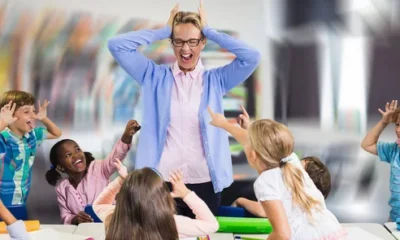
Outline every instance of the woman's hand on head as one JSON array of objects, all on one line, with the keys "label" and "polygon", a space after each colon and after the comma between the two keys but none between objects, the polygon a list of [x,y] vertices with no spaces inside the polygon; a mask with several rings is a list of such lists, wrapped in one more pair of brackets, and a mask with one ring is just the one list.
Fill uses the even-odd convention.
[{"label": "woman's hand on head", "polygon": [[167,24],[168,25],[172,28],[173,22],[176,15],[179,11],[179,3],[177,3],[171,11],[170,14]]},{"label": "woman's hand on head", "polygon": [[179,170],[172,172],[169,173],[169,181],[170,181],[172,185],[172,189],[171,196],[174,198],[185,198],[190,192],[190,191],[186,186],[183,181],[183,176],[181,171]]},{"label": "woman's hand on head", "polygon": [[207,24],[207,20],[205,11],[204,7],[204,3],[203,0],[201,0],[200,3],[200,5],[198,11],[200,16],[201,24],[201,29],[203,29]]}]

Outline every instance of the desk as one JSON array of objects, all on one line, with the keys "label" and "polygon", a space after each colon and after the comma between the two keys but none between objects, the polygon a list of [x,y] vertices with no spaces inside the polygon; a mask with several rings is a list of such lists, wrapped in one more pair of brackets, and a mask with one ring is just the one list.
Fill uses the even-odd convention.
[{"label": "desk", "polygon": [[73,235],[80,235],[93,237],[96,240],[101,240],[105,239],[105,230],[104,223],[82,223],[78,225],[73,233],[75,234]]},{"label": "desk", "polygon": [[[76,228],[74,232],[74,235],[81,235],[93,237],[96,240],[103,240],[105,237],[105,232],[104,223],[80,223]],[[215,234],[210,234],[210,239],[213,240],[233,240],[233,234],[229,233],[213,233]],[[186,238],[189,239],[197,239],[195,238]]]},{"label": "desk", "polygon": [[389,223],[385,223],[384,225],[387,229],[394,237],[396,239],[400,240],[400,231],[396,229],[398,228],[397,227],[395,222],[387,222]]},{"label": "desk", "polygon": [[233,234],[229,233],[214,233],[209,235],[211,240],[234,240]]},{"label": "desk", "polygon": [[55,230],[59,232],[68,233],[74,233],[75,230],[77,226],[73,225],[61,225],[45,224],[41,224],[40,227],[41,229],[50,228]]},{"label": "desk", "polygon": [[[361,229],[371,234],[379,239],[389,240],[393,240],[395,239],[382,225],[374,223],[348,223],[344,224],[341,224],[347,231],[349,233],[349,237],[351,237],[359,233],[360,231],[357,232],[357,228]],[[240,236],[252,237],[258,239],[265,239],[269,236],[266,234],[240,234]],[[399,231],[399,236],[400,236],[400,232]],[[400,237],[398,239],[400,240]]]},{"label": "desk", "polygon": [[380,224],[374,223],[346,223],[344,224],[340,224],[346,229],[348,229],[356,227],[360,228],[370,233],[375,236],[385,240],[388,239],[388,240],[392,240],[396,239]]}]

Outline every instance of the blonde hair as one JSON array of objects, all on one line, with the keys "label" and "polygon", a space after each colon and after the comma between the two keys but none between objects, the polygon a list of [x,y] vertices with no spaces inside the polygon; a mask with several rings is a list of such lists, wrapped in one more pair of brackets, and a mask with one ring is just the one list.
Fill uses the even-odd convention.
[{"label": "blonde hair", "polygon": [[[172,35],[175,26],[181,24],[188,24],[188,23],[192,24],[197,28],[200,30],[201,30],[201,19],[199,14],[194,12],[186,12],[180,11],[175,15],[172,26]],[[204,33],[201,33],[202,37],[204,37],[203,34]],[[173,38],[173,35],[170,37]]]},{"label": "blonde hair", "polygon": [[259,120],[252,123],[249,129],[249,141],[259,160],[269,169],[280,167],[282,168],[284,182],[287,188],[292,191],[293,202],[299,205],[307,214],[310,218],[312,209],[319,206],[320,202],[307,194],[304,188],[305,181],[303,173],[301,169],[290,163],[281,164],[281,159],[285,158],[292,154],[294,147],[294,140],[293,136],[287,127],[280,123],[267,119]]}]

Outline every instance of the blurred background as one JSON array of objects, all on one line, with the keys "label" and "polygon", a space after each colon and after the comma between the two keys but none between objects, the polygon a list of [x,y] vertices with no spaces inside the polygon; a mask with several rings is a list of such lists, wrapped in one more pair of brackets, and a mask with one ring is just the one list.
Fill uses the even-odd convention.
[{"label": "blurred background", "polygon": [[[257,70],[241,85],[232,90],[224,99],[225,114],[233,120],[240,112],[240,103],[245,106],[253,119],[272,118],[287,124],[296,137],[296,152],[301,156],[316,155],[327,165],[332,175],[332,190],[327,200],[328,208],[343,222],[386,222],[389,215],[389,165],[379,162],[378,158],[362,151],[360,144],[367,130],[379,120],[378,108],[393,99],[398,99],[400,69],[397,65],[400,59],[400,1],[393,0],[205,0],[209,26],[245,41],[262,52],[262,61]],[[154,0],[150,1],[130,0],[31,0],[0,0],[0,93],[13,88],[32,92],[39,100],[50,99],[49,115],[63,130],[63,138],[70,138],[78,142],[83,150],[92,152],[98,160],[104,158],[122,134],[128,119],[142,120],[143,107],[139,85],[119,67],[107,50],[107,39],[117,34],[144,28],[158,28],[165,24],[175,0]],[[50,167],[48,153],[55,141],[47,141],[40,148],[34,165],[33,184],[28,202],[30,218],[39,219],[43,223],[60,223],[55,190],[45,181],[44,174]],[[257,175],[247,164],[241,147],[232,137],[230,141],[234,167],[235,183],[223,192],[223,204],[229,205],[238,197],[254,198],[252,185]],[[207,69],[228,64],[234,57],[210,40],[201,56]],[[142,49],[145,55],[160,64],[172,64],[175,60],[168,39]],[[179,0],[182,11],[197,11],[198,0]],[[133,170],[138,135],[135,135],[133,147],[125,163]],[[389,141],[395,141],[394,127],[389,126],[380,139]]]}]

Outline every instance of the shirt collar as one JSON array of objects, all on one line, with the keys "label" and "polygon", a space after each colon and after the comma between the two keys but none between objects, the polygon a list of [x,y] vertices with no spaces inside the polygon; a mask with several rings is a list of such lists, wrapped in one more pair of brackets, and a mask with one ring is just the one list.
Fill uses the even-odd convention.
[{"label": "shirt collar", "polygon": [[5,131],[7,131],[10,135],[11,136],[17,139],[22,139],[23,137],[28,138],[29,138],[29,133],[25,133],[22,137],[13,132],[12,130],[7,127],[6,129],[5,127]]},{"label": "shirt collar", "polygon": [[[199,58],[198,62],[194,70],[189,72],[187,72],[192,79],[196,79],[199,75],[199,74],[203,72],[204,68],[204,67],[200,58]],[[172,70],[174,77],[178,76],[179,74],[183,74],[184,76],[184,72],[179,68],[178,61],[177,61],[173,64],[172,69]]]}]

